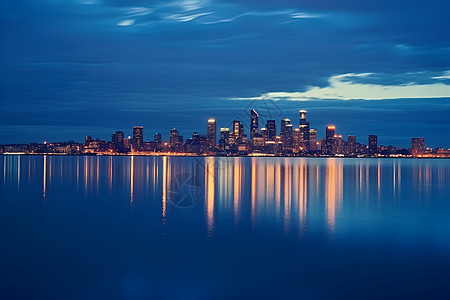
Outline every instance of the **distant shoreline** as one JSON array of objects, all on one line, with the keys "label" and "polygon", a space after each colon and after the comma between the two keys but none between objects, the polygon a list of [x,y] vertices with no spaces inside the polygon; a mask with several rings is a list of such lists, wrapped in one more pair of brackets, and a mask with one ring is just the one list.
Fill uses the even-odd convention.
[{"label": "distant shoreline", "polygon": [[136,156],[141,157],[203,157],[207,158],[211,157],[224,158],[237,158],[235,157],[244,158],[311,158],[322,158],[351,159],[450,159],[450,157],[430,156],[423,156],[419,157],[413,156],[363,156],[359,157],[351,156],[297,156],[273,155],[232,155],[228,156],[214,155],[190,155],[168,154],[161,155],[155,154],[75,154],[53,153],[0,153],[1,156],[49,156],[72,157],[132,157]]}]

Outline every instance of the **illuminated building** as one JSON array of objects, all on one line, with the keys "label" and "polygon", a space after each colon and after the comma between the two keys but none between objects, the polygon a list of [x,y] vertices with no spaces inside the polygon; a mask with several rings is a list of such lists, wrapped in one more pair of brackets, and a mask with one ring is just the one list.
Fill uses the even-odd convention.
[{"label": "illuminated building", "polygon": [[350,155],[355,155],[357,153],[356,150],[356,136],[352,135],[349,135],[348,138],[348,142],[347,153]]},{"label": "illuminated building", "polygon": [[293,132],[293,153],[299,153],[301,149],[302,137],[299,128],[295,128],[295,129]]},{"label": "illuminated building", "polygon": [[269,140],[268,135],[268,130],[265,128],[261,128],[261,136],[263,137],[264,141],[268,141]]},{"label": "illuminated building", "polygon": [[368,138],[368,145],[369,155],[374,155],[378,153],[377,135],[369,135]]},{"label": "illuminated building", "polygon": [[333,137],[332,144],[332,148],[331,153],[332,155],[337,154],[344,154],[343,147],[342,139],[342,135],[336,135]]},{"label": "illuminated building", "polygon": [[141,126],[134,126],[133,129],[133,136],[132,149],[133,151],[137,151],[142,150],[143,144],[143,127]]},{"label": "illuminated building", "polygon": [[131,138],[129,135],[128,138],[124,138],[124,149],[128,151],[131,149]]},{"label": "illuminated building", "polygon": [[214,148],[216,145],[216,120],[214,119],[209,119],[207,123],[207,143],[210,148]]},{"label": "illuminated building", "polygon": [[264,138],[261,134],[257,133],[255,133],[251,141],[252,149],[252,150],[261,151],[264,149],[265,142]]},{"label": "illuminated building", "polygon": [[124,150],[124,132],[120,131],[116,131],[116,132],[112,134],[112,142],[116,151],[121,152]]},{"label": "illuminated building", "polygon": [[293,128],[289,118],[285,118],[287,119],[281,120],[280,136],[283,148],[283,152],[287,153],[291,153],[293,149]]},{"label": "illuminated building", "polygon": [[238,143],[242,141],[243,135],[244,134],[243,125],[239,123],[241,122],[237,120],[234,120],[233,123],[233,130],[235,143]]},{"label": "illuminated building", "polygon": [[157,145],[158,144],[162,143],[162,135],[159,133],[155,133],[154,137],[154,141]]},{"label": "illuminated building", "polygon": [[259,123],[258,122],[259,116],[257,112],[255,110],[251,109],[250,116],[250,139],[252,140],[255,134],[258,134],[259,127]]},{"label": "illuminated building", "polygon": [[415,138],[411,138],[411,155],[415,156],[417,155],[424,154],[425,152],[425,145],[424,138],[422,137],[419,137]]},{"label": "illuminated building", "polygon": [[309,132],[309,151],[317,151],[317,130],[315,129],[310,129]]},{"label": "illuminated building", "polygon": [[330,140],[334,138],[335,134],[335,126],[333,125],[331,125],[326,127],[326,140]]},{"label": "illuminated building", "polygon": [[328,155],[334,154],[332,148],[333,148],[335,132],[335,126],[333,125],[331,125],[326,127],[326,131],[325,140],[322,147],[322,153]]},{"label": "illuminated building", "polygon": [[224,141],[226,143],[224,144],[229,144],[230,133],[230,129],[228,128],[221,128],[220,131],[220,139]]},{"label": "illuminated building", "polygon": [[309,136],[310,129],[310,125],[306,118],[307,116],[307,111],[305,110],[301,110],[299,111],[300,119],[299,128],[302,135],[302,143],[301,147],[305,149],[305,150],[309,150],[310,137]]},{"label": "illuminated building", "polygon": [[266,127],[268,134],[268,135],[267,139],[271,141],[275,141],[276,137],[276,125],[275,120],[267,120]]},{"label": "illuminated building", "polygon": [[170,132],[169,143],[170,150],[176,152],[181,152],[185,149],[182,149],[183,143],[183,137],[179,135],[178,130],[177,131],[174,127]]}]

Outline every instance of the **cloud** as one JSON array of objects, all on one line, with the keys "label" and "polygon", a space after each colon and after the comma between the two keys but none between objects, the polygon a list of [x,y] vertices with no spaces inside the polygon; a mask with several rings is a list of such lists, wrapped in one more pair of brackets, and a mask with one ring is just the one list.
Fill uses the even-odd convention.
[{"label": "cloud", "polygon": [[213,12],[204,12],[206,13],[202,13],[187,15],[177,14],[166,16],[165,18],[169,20],[175,20],[179,22],[186,22],[191,21],[198,18],[209,15],[213,14]]},{"label": "cloud", "polygon": [[[233,99],[246,100],[270,99],[273,100],[289,100],[300,101],[322,99],[353,100],[358,99],[369,100],[419,98],[445,98],[450,97],[450,85],[441,83],[423,84],[419,84],[412,82],[399,85],[389,85],[362,83],[357,79],[368,78],[374,74],[370,73],[350,73],[346,74],[336,75],[329,78],[329,85],[325,87],[309,87],[305,92],[273,92],[265,93],[258,97],[242,98],[235,98]],[[447,71],[444,76],[432,77],[435,79],[446,79],[450,77]]]},{"label": "cloud", "polygon": [[445,72],[444,73],[444,74],[440,76],[436,76],[432,77],[432,79],[445,80],[446,80],[450,79],[450,70]]},{"label": "cloud", "polygon": [[119,26],[131,26],[135,24],[135,20],[131,19],[126,19],[128,20],[123,20],[116,24]]}]

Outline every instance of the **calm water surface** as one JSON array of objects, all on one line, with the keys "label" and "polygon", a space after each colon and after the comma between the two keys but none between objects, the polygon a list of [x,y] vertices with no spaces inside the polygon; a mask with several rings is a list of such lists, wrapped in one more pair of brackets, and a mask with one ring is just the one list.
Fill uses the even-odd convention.
[{"label": "calm water surface", "polygon": [[0,299],[450,299],[450,160],[366,159],[137,157],[0,156]]}]

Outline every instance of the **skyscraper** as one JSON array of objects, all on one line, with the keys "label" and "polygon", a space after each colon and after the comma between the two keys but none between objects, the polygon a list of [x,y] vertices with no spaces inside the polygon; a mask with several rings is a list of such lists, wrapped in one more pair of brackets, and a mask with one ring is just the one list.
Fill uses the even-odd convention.
[{"label": "skyscraper", "polygon": [[295,128],[295,130],[293,132],[293,152],[295,153],[299,153],[302,141],[301,133],[299,128]]},{"label": "skyscraper", "polygon": [[285,152],[292,152],[293,146],[293,130],[292,125],[290,119],[286,118],[287,119],[281,120],[281,122],[280,135],[282,143],[283,149]]},{"label": "skyscraper", "polygon": [[374,155],[378,153],[377,136],[378,135],[369,135],[368,137],[369,155]]},{"label": "skyscraper", "polygon": [[356,154],[356,136],[352,135],[349,135],[348,138],[348,153],[349,155],[353,155]]},{"label": "skyscraper", "polygon": [[207,141],[208,147],[214,148],[216,145],[216,120],[214,119],[209,119],[207,123]]},{"label": "skyscraper", "polygon": [[299,125],[303,125],[307,123],[307,119],[306,121],[307,115],[307,111],[305,110],[300,110],[299,113]]},{"label": "skyscraper", "polygon": [[142,150],[143,142],[143,127],[141,126],[134,126],[133,129],[133,140],[132,147],[134,151],[137,151]]},{"label": "skyscraper", "polygon": [[259,116],[257,112],[253,109],[251,109],[250,116],[250,139],[254,139],[253,138],[256,133],[257,135],[259,130],[259,126],[258,122]]},{"label": "skyscraper", "polygon": [[333,125],[331,125],[326,127],[326,131],[325,140],[323,147],[323,153],[329,155],[334,154],[336,153],[333,153],[334,142],[335,132],[335,126]]},{"label": "skyscraper", "polygon": [[162,135],[159,133],[155,133],[154,137],[154,141],[157,145],[158,144],[162,143]]},{"label": "skyscraper", "polygon": [[178,129],[177,131],[174,127],[170,132],[169,143],[169,145],[171,149],[175,149],[179,141],[179,136]]},{"label": "skyscraper", "polygon": [[123,151],[124,147],[124,132],[120,131],[116,131],[116,132],[112,134],[112,141],[114,145],[114,149],[119,152]]},{"label": "skyscraper", "polygon": [[316,151],[317,149],[317,130],[315,129],[310,129],[309,132],[309,151]]},{"label": "skyscraper", "polygon": [[326,140],[330,140],[334,138],[335,134],[335,126],[333,125],[331,125],[326,127]]},{"label": "skyscraper", "polygon": [[275,141],[276,137],[276,125],[275,120],[267,120],[266,127],[268,134],[268,140],[273,141]]},{"label": "skyscraper", "polygon": [[220,131],[220,139],[224,140],[227,144],[229,143],[229,139],[230,129],[228,128],[221,128]]},{"label": "skyscraper", "polygon": [[233,131],[236,144],[237,143],[241,142],[243,137],[244,132],[243,127],[243,125],[238,120],[234,120],[233,123]]},{"label": "skyscraper", "polygon": [[307,118],[307,111],[305,110],[300,110],[299,113],[300,119],[299,126],[300,132],[303,138],[303,142],[301,146],[306,150],[309,150],[310,137],[309,135],[310,129],[310,125],[306,118]]}]

